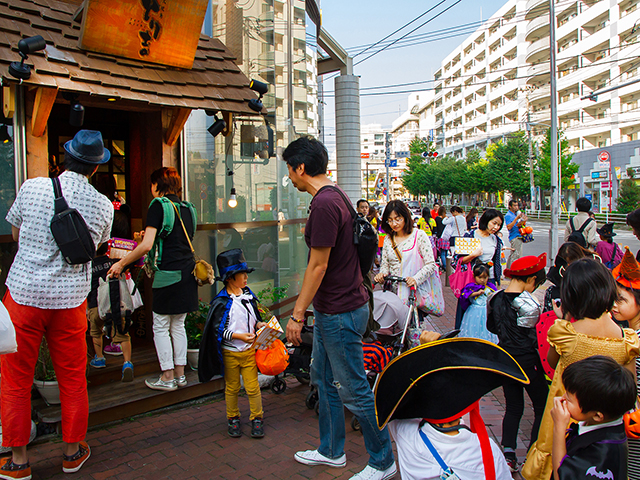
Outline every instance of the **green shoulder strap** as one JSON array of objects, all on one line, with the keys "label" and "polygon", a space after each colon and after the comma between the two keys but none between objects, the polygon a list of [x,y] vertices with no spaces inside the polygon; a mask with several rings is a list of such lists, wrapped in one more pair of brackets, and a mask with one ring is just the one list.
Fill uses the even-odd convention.
[{"label": "green shoulder strap", "polygon": [[197,211],[195,206],[192,202],[183,201],[182,203],[181,201],[181,206],[187,207],[189,210],[191,214],[192,218],[192,223],[194,230],[194,235],[197,228]]},{"label": "green shoulder strap", "polygon": [[163,251],[163,240],[172,232],[175,221],[175,214],[172,206],[172,202],[166,197],[155,197],[150,204],[150,208],[154,202],[158,202],[161,204],[163,211],[163,224],[158,232],[152,249],[148,254],[152,260],[152,265],[157,269],[156,265],[161,263]]}]

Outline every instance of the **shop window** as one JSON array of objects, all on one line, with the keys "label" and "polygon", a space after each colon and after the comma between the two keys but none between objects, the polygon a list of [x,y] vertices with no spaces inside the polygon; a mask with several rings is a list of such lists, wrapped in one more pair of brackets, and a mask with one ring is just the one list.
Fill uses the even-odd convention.
[{"label": "shop window", "polygon": [[14,200],[16,195],[15,182],[15,163],[13,137],[13,129],[11,125],[0,125],[0,221],[0,235],[6,235],[11,234],[11,225],[5,219],[6,215]]}]

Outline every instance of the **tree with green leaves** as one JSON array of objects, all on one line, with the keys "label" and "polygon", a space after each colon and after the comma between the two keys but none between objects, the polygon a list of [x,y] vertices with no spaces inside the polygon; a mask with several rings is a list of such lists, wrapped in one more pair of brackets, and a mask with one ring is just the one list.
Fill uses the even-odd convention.
[{"label": "tree with green leaves", "polygon": [[[540,149],[540,155],[537,160],[534,172],[535,183],[543,190],[550,190],[551,186],[551,130],[547,129],[545,136]],[[578,172],[579,166],[572,162],[572,153],[569,153],[569,143],[567,139],[563,137],[562,131],[558,131],[558,135],[560,146],[561,160],[561,190],[574,183],[572,178],[574,174]]]},{"label": "tree with green leaves", "polygon": [[410,144],[410,156],[407,160],[407,168],[402,179],[403,186],[413,195],[426,195],[429,191],[428,186],[425,182],[425,170],[427,166],[421,153],[426,152],[433,151],[433,146],[431,142],[415,137]]},{"label": "tree with green leaves", "polygon": [[528,152],[528,145],[524,131],[517,131],[510,135],[506,142],[499,141],[498,143],[489,145],[486,151],[486,157],[488,161],[485,170],[485,182],[494,186],[497,191],[508,191],[517,197],[527,196],[530,191],[530,186]]},{"label": "tree with green leaves", "polygon": [[627,171],[628,179],[622,180],[618,194],[617,205],[617,210],[621,213],[628,213],[640,207],[640,187],[635,180],[635,173],[633,168],[628,168]]}]

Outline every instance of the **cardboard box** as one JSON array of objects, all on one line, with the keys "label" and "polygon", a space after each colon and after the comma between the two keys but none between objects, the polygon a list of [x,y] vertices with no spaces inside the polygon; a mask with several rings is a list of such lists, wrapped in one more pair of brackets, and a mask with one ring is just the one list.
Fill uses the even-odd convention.
[{"label": "cardboard box", "polygon": [[[137,242],[133,240],[119,238],[115,237],[109,239],[108,244],[108,248],[107,255],[112,259],[122,259],[137,247]],[[134,266],[143,266],[144,257],[134,263]]]},{"label": "cardboard box", "polygon": [[256,332],[256,338],[253,345],[257,349],[265,350],[268,349],[275,339],[279,338],[282,333],[284,332],[279,322],[275,316],[272,316],[268,323]]}]

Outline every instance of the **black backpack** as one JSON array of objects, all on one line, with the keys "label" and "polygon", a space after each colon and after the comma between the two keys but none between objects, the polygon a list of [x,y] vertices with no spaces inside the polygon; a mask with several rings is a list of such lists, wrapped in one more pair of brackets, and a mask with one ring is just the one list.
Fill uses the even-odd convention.
[{"label": "black backpack", "polygon": [[583,247],[583,248],[587,248],[587,241],[583,233],[585,229],[590,222],[595,221],[591,218],[589,218],[581,225],[580,229],[576,230],[573,223],[573,218],[570,219],[571,233],[566,241],[573,242]]},{"label": "black backpack", "polygon": [[344,193],[338,188],[333,185],[328,187],[338,192],[341,196],[351,212],[353,220],[353,241],[356,246],[359,259],[360,267],[363,277],[367,276],[373,264],[378,247],[378,236],[374,228],[367,219],[358,215]]},{"label": "black backpack", "polygon": [[96,248],[87,225],[81,214],[74,208],[70,208],[62,195],[59,178],[52,178],[55,201],[54,199],[55,212],[50,224],[51,232],[57,245],[61,252],[64,259],[67,263],[72,265],[89,263],[94,257],[96,252]]}]

